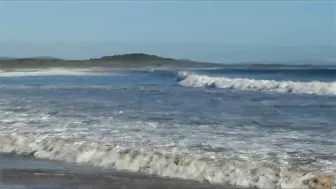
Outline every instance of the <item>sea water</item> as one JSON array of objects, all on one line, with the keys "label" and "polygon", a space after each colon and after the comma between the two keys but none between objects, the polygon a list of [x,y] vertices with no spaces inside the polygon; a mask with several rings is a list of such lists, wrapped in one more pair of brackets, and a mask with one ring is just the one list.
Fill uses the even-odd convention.
[{"label": "sea water", "polygon": [[329,68],[301,68],[284,67],[280,68],[237,68],[173,70],[137,69],[107,69],[67,70],[61,69],[4,71],[0,73],[0,152],[32,156],[38,158],[69,162],[157,175],[247,187],[268,188],[293,188],[304,187],[303,179],[310,175],[318,175],[335,174],[336,167],[336,70]]}]

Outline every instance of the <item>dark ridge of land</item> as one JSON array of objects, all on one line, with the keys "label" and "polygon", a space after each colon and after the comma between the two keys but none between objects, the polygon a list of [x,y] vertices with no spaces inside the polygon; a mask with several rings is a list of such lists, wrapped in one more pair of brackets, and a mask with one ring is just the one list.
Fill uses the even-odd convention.
[{"label": "dark ridge of land", "polygon": [[[285,67],[298,68],[336,68],[336,61],[322,61],[313,60],[309,61],[305,60],[282,62],[253,62],[231,63],[222,63],[200,62],[191,60],[167,58],[143,53],[132,53],[128,54],[125,54],[109,56],[104,56],[100,58],[95,58],[84,60],[68,60],[45,56],[28,58],[0,57],[0,69],[30,68],[42,68],[57,67],[74,68],[97,67],[124,68],[142,68],[146,67],[155,68],[161,67],[174,68],[223,68],[259,68],[281,68]],[[314,64],[314,62],[319,62],[319,64]]]},{"label": "dark ridge of land", "polygon": [[159,56],[141,53],[133,53],[129,54],[117,55],[109,56],[105,56],[100,58],[96,58],[84,60],[68,60],[55,58],[51,57],[27,58],[14,59],[10,58],[8,59],[0,59],[0,68],[36,68],[59,67],[79,68],[82,67],[103,67],[122,68],[157,67],[166,67],[181,68],[192,67],[190,68],[199,67],[215,67],[224,66],[221,64],[212,63],[204,62],[199,62],[187,60],[181,60],[170,58],[159,57]]},{"label": "dark ridge of land", "polygon": [[147,54],[141,53],[131,53],[129,54],[118,55],[110,56],[106,56],[96,59],[91,59],[89,60],[104,61],[177,61],[176,59],[170,58],[159,57],[159,56]]}]

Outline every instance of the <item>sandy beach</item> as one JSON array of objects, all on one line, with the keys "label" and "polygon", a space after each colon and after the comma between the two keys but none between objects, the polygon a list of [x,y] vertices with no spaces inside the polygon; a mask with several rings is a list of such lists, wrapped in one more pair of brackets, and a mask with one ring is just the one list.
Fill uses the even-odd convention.
[{"label": "sandy beach", "polygon": [[13,155],[2,155],[0,158],[0,188],[15,189],[21,188],[28,189],[72,189],[76,188],[95,189],[173,189],[218,189],[239,188],[237,187],[223,186],[184,180],[164,178],[136,173],[115,171],[98,168],[82,165],[68,164],[55,161],[43,160],[39,160],[28,157],[17,156]]}]

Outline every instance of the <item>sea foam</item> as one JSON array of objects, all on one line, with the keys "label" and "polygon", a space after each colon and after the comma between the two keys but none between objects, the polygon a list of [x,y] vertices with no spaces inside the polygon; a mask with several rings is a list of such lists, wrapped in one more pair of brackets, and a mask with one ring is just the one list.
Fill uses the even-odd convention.
[{"label": "sea foam", "polygon": [[276,188],[307,188],[315,189],[319,188],[328,189],[335,187],[334,183],[335,173],[309,173],[292,170],[288,170],[275,164],[250,162],[232,161],[225,162],[225,161],[218,162],[210,158],[202,158],[196,159],[186,154],[174,152],[145,151],[121,147],[117,145],[107,145],[96,143],[84,143],[58,140],[58,141],[39,140],[22,136],[8,137],[9,136],[0,138],[0,151],[4,153],[13,153],[23,155],[31,155],[37,158],[57,160],[76,163],[90,164],[96,166],[100,166],[145,173],[149,174],[153,174],[165,177],[171,177],[196,180],[227,185],[227,184],[245,187],[255,187],[263,189]]},{"label": "sea foam", "polygon": [[283,81],[267,80],[261,80],[241,78],[212,77],[212,76],[201,75],[189,72],[179,71],[178,76],[179,84],[183,86],[190,87],[203,87],[226,88],[244,90],[267,91],[277,92],[282,93],[300,93],[322,95],[336,95],[336,82],[321,82],[317,81],[307,82]]},{"label": "sea foam", "polygon": [[65,76],[70,75],[74,76],[87,75],[103,75],[102,69],[96,68],[81,68],[83,69],[77,68],[70,68],[72,69],[64,68],[48,68],[44,69],[18,69],[4,70],[0,70],[0,77],[11,77],[30,76]]}]

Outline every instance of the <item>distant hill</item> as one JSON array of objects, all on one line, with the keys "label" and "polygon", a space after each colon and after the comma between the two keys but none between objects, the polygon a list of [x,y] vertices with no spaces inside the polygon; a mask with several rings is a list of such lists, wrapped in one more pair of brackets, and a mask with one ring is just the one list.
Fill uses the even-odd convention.
[{"label": "distant hill", "polygon": [[37,59],[48,60],[59,59],[51,56],[40,56],[38,57],[31,57],[28,59]]},{"label": "distant hill", "polygon": [[197,62],[189,60],[179,60],[171,58],[166,58],[154,55],[147,54],[143,53],[132,53],[128,54],[116,55],[110,56],[106,56],[99,58],[90,59],[84,60],[70,60],[60,59],[52,57],[40,56],[42,57],[20,58],[8,58],[0,60],[0,69],[7,68],[36,68],[59,67],[67,67],[72,68],[87,67],[104,67],[127,68],[162,67],[180,68],[185,67],[185,68],[200,67],[217,67],[221,65],[217,64],[202,62]]},{"label": "distant hill", "polygon": [[94,59],[89,59],[92,60],[109,61],[177,61],[177,60],[170,58],[165,58],[154,55],[147,54],[141,53],[129,53],[131,54],[126,54],[109,56],[105,56],[100,58]]}]

